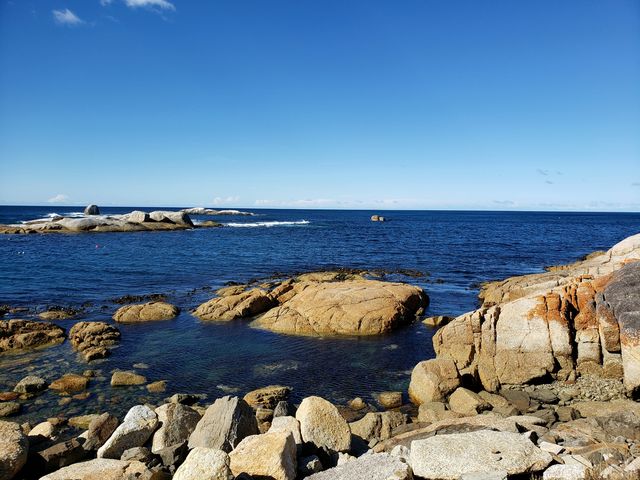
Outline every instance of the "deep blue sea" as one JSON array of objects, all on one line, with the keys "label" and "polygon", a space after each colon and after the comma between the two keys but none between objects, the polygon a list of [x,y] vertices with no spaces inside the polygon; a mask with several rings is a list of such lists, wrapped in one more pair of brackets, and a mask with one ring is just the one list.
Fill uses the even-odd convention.
[{"label": "deep blue sea", "polygon": [[[124,295],[164,294],[183,310],[177,320],[140,325],[119,325],[123,339],[110,358],[87,365],[76,357],[68,343],[32,353],[0,356],[0,391],[8,390],[27,373],[38,373],[51,381],[63,372],[81,372],[88,368],[100,370],[87,400],[72,400],[69,405],[59,406],[60,397],[50,392],[23,406],[24,418],[41,417],[45,414],[123,411],[137,401],[156,401],[175,392],[207,393],[210,400],[229,392],[243,392],[273,383],[293,386],[295,400],[315,393],[340,403],[359,395],[370,401],[374,392],[407,389],[411,368],[419,361],[433,356],[431,340],[433,330],[419,322],[386,336],[374,338],[312,338],[280,335],[250,328],[245,321],[218,324],[196,320],[189,312],[228,282],[243,282],[272,276],[339,267],[366,269],[419,271],[422,277],[391,274],[386,278],[414,283],[424,288],[432,301],[426,315],[457,315],[476,308],[479,283],[519,274],[538,272],[548,265],[571,262],[595,250],[604,250],[626,237],[640,231],[640,214],[425,211],[388,211],[254,210],[256,217],[216,217],[226,228],[165,232],[23,235],[0,235],[0,304],[27,307],[31,310],[18,318],[35,318],[36,313],[52,305],[86,307],[79,320],[109,320],[119,306],[112,301]],[[107,385],[113,369],[132,369],[141,362],[149,367],[136,369],[151,381],[168,380],[167,394],[150,395],[142,386],[114,390]],[[82,208],[44,207],[0,207],[0,223],[12,223],[57,214],[70,215]],[[137,208],[102,208],[102,213],[125,213]],[[378,224],[370,221],[372,213],[382,213],[389,221]],[[57,322],[68,329],[76,320]]]}]

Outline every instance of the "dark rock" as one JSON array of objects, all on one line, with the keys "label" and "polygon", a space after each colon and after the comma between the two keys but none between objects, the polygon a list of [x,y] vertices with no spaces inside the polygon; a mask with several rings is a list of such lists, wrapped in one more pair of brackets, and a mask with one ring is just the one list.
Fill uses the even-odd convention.
[{"label": "dark rock", "polygon": [[93,204],[89,205],[84,209],[84,214],[87,215],[100,215],[100,211],[97,205]]},{"label": "dark rock", "polygon": [[519,390],[503,390],[499,393],[512,404],[521,413],[527,413],[529,409],[530,403],[530,396],[526,392]]}]

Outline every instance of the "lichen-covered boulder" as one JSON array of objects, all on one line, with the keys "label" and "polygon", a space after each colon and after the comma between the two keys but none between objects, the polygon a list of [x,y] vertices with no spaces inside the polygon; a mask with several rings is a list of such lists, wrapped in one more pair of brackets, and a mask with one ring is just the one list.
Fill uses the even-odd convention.
[{"label": "lichen-covered boulder", "polygon": [[10,480],[15,476],[26,463],[28,454],[29,442],[26,436],[23,432],[19,424],[0,420],[0,480]]}]

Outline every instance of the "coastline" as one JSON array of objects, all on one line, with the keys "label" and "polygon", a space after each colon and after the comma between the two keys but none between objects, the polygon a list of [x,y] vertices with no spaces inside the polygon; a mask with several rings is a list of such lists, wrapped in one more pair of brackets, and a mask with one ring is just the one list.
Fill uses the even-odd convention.
[{"label": "coastline", "polygon": [[[412,376],[412,384],[409,388],[409,395],[420,407],[417,411],[415,406],[397,404],[398,393],[402,400],[402,392],[389,393],[384,399],[380,398],[378,405],[368,405],[360,399],[354,399],[349,406],[337,408],[313,399],[320,411],[339,412],[339,418],[332,414],[332,417],[343,431],[345,423],[351,434],[356,431],[360,440],[352,437],[348,448],[337,447],[332,450],[325,445],[314,444],[308,452],[316,456],[325,469],[336,463],[340,466],[332,468],[349,470],[349,462],[345,460],[371,448],[378,453],[370,456],[376,457],[384,452],[396,451],[394,455],[379,458],[374,461],[362,456],[363,460],[350,460],[354,462],[387,462],[397,466],[397,462],[411,465],[404,478],[410,478],[410,469],[419,478],[433,478],[429,476],[418,476],[415,471],[419,457],[412,461],[411,454],[402,449],[410,448],[413,453],[413,443],[419,448],[434,432],[450,432],[452,427],[457,432],[469,430],[469,425],[474,425],[471,430],[479,430],[500,431],[510,430],[500,422],[511,421],[518,425],[518,431],[525,430],[525,436],[538,450],[531,450],[531,446],[527,445],[529,453],[534,456],[532,452],[541,457],[532,465],[527,466],[525,470],[533,468],[539,471],[553,462],[563,466],[568,463],[557,453],[548,458],[538,452],[543,442],[546,448],[551,448],[547,444],[557,445],[553,449],[564,453],[571,458],[584,455],[573,452],[574,446],[571,442],[567,443],[566,426],[584,419],[610,417],[614,417],[622,411],[630,412],[631,417],[626,419],[627,423],[640,422],[640,411],[635,418],[638,403],[628,398],[638,388],[633,374],[636,364],[622,361],[615,362],[608,372],[596,366],[594,358],[579,362],[587,366],[582,368],[574,368],[577,375],[573,377],[565,371],[551,367],[556,376],[551,383],[539,382],[536,376],[525,378],[527,374],[517,378],[515,382],[500,388],[494,388],[492,382],[478,368],[481,364],[473,360],[469,361],[469,351],[464,345],[464,331],[467,319],[477,318],[478,314],[485,315],[494,307],[490,304],[502,305],[502,313],[509,310],[504,306],[513,302],[523,302],[528,295],[542,295],[548,297],[549,278],[552,277],[553,288],[557,288],[574,297],[566,287],[577,277],[580,282],[596,280],[604,283],[599,288],[603,291],[604,285],[611,283],[611,276],[617,272],[636,268],[635,262],[639,257],[640,242],[637,236],[622,242],[608,252],[568,266],[540,274],[513,278],[485,285],[483,292],[484,305],[477,312],[461,315],[440,330],[434,338],[438,358],[417,365]],[[276,405],[268,392],[276,387],[267,387],[267,390],[257,394],[249,392],[245,398],[255,396],[269,398],[271,409],[264,405],[253,405],[256,425],[261,433],[254,442],[269,441],[273,437],[285,437],[279,439],[285,445],[282,451],[278,450],[280,460],[287,450],[288,462],[292,462],[291,448],[286,446],[290,441],[288,435],[273,435],[276,431],[265,435],[276,417],[274,410],[280,401],[286,402],[290,392],[279,387]],[[637,439],[632,435],[625,440],[627,454],[621,455],[623,463],[620,468],[621,473],[640,452],[635,447]],[[296,424],[304,438],[304,422],[312,422],[314,412],[308,420],[303,414],[295,417],[298,424],[289,419],[292,415],[281,415],[289,423],[294,425],[292,437],[296,438]],[[169,404],[181,405],[180,398],[186,398],[188,403],[197,400],[192,406],[195,412],[206,415],[205,403],[200,407],[198,403],[199,396],[176,397]],[[119,374],[123,379],[115,381],[116,385],[121,382],[139,384],[142,379],[132,373],[124,375]],[[595,446],[602,441],[598,436],[602,433],[582,432],[578,444],[584,443],[584,438],[592,438]],[[64,381],[73,385],[80,383],[86,387],[91,377],[87,375],[83,381],[84,374]],[[524,364],[517,360],[508,360],[509,364],[532,365],[539,369],[539,363],[527,356]],[[49,425],[37,427],[53,432],[65,421],[48,421]],[[609,342],[611,336],[608,331],[601,333],[602,328],[595,324],[598,335]],[[51,438],[47,439],[43,445],[57,446],[60,451],[59,443],[55,443],[53,433]],[[528,415],[538,420],[514,420],[516,415]],[[153,468],[141,462],[134,467],[152,472]],[[516,318],[534,320],[536,318],[519,313]],[[151,475],[164,472],[168,466],[164,464]],[[292,413],[295,407],[287,403],[285,413]],[[91,455],[90,450],[82,449],[83,459]],[[284,478],[292,478],[291,469],[285,470]],[[343,455],[336,455],[341,449],[350,452],[349,456]],[[476,344],[475,351],[482,355],[483,347]],[[365,440],[366,450],[362,443],[354,447],[355,441]],[[580,354],[581,349],[578,340],[577,360],[581,359]],[[156,382],[147,386],[153,388],[163,387]],[[610,355],[607,360],[599,356],[599,362],[612,361]],[[133,464],[128,458],[120,462],[128,462],[127,469]],[[605,408],[601,401],[610,401],[610,406]],[[57,460],[71,454],[68,449]],[[592,467],[584,466],[584,469],[599,467],[588,460]],[[611,435],[606,428],[599,425],[606,435]],[[158,413],[144,411],[152,418]],[[242,406],[242,401],[231,398],[236,404]],[[150,439],[157,426],[157,421],[149,435]],[[135,445],[131,448],[139,448],[148,440],[144,439],[141,445]],[[251,449],[242,456],[252,457]],[[628,332],[630,327],[626,326],[620,331]],[[575,302],[583,304],[577,313],[584,309],[584,302]],[[634,344],[627,341],[627,345],[634,349]],[[78,445],[71,450],[78,454]],[[531,442],[533,437],[531,432],[535,432],[536,440]],[[232,295],[241,295],[242,291],[236,291]],[[625,372],[632,374],[630,379],[625,376]],[[589,336],[589,343],[593,343],[593,336]],[[182,407],[165,407],[163,409],[174,409]],[[574,314],[571,321],[579,317]],[[449,385],[444,391],[442,385]],[[99,417],[91,417],[92,422]],[[627,339],[634,336],[627,334]],[[533,355],[540,355],[533,350]],[[505,377],[500,377],[504,384]],[[437,436],[446,437],[442,433]],[[244,409],[245,417],[248,410]],[[345,281],[342,276],[339,281]],[[626,340],[622,339],[623,346]],[[339,474],[340,470],[333,472]],[[615,345],[610,349],[615,350]],[[472,345],[476,342],[472,339]],[[481,390],[478,394],[478,386]]]}]

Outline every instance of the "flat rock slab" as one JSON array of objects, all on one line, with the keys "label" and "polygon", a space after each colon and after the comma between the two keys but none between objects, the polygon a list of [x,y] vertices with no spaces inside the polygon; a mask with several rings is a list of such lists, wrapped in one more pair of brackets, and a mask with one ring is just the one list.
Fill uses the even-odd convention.
[{"label": "flat rock slab", "polygon": [[152,473],[143,463],[136,461],[124,461],[112,459],[105,459],[102,458],[73,464],[56,471],[41,478],[40,480],[119,480],[139,478],[152,478]]},{"label": "flat rock slab", "polygon": [[336,467],[307,477],[307,480],[413,480],[412,468],[404,462],[399,457],[384,453],[380,454],[367,454]]},{"label": "flat rock slab", "polygon": [[484,430],[474,432],[435,436],[427,439],[412,441],[411,446],[410,463],[416,476],[432,479],[455,480],[465,474],[497,471],[502,470],[511,475],[541,471],[551,463],[552,459],[550,454],[539,449],[528,439],[517,433]]}]

